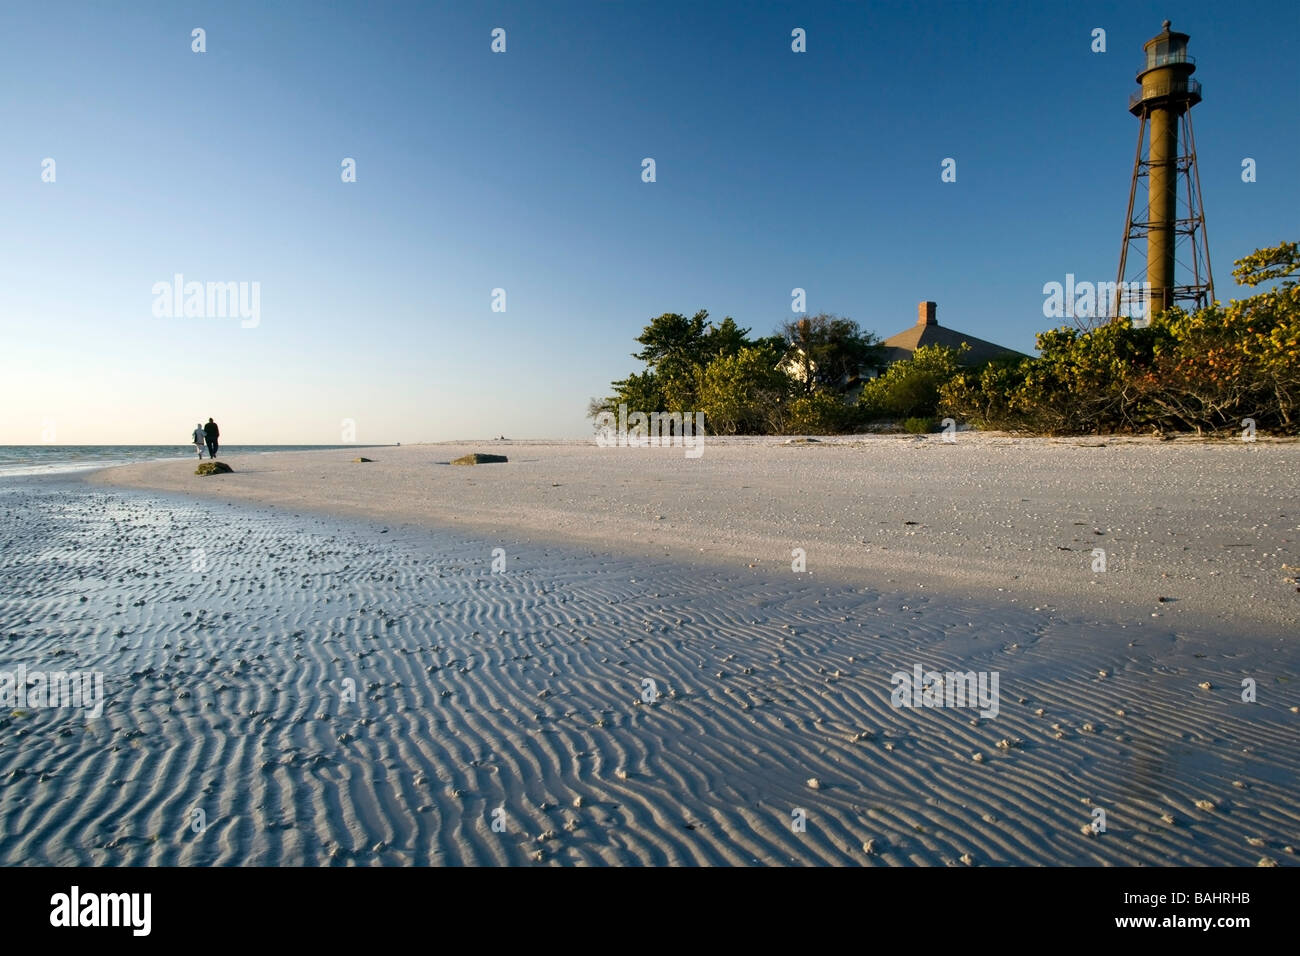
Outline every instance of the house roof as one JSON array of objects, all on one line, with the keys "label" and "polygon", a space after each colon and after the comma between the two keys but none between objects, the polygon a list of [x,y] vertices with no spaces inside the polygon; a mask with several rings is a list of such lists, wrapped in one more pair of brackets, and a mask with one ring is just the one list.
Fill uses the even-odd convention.
[{"label": "house roof", "polygon": [[979,365],[994,359],[1012,357],[1027,357],[1025,354],[956,330],[943,327],[938,324],[936,316],[937,308],[934,303],[920,303],[918,323],[884,340],[885,360],[890,363],[908,359],[920,346],[935,345],[958,348],[964,343],[970,346],[962,361],[967,365]]}]

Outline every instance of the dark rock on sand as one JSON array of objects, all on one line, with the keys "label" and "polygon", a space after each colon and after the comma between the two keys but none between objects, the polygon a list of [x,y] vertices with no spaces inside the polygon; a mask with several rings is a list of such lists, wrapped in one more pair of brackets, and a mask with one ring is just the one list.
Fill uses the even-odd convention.
[{"label": "dark rock on sand", "polygon": [[449,463],[453,465],[470,465],[492,463],[504,463],[508,461],[507,456],[478,453],[473,453],[453,460]]},{"label": "dark rock on sand", "polygon": [[228,465],[219,461],[206,461],[198,465],[195,474],[201,476],[232,473],[233,469]]}]

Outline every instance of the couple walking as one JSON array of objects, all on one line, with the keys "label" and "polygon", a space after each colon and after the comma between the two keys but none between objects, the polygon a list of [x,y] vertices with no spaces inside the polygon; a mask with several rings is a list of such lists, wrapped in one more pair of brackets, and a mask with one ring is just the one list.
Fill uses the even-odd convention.
[{"label": "couple walking", "polygon": [[219,427],[210,417],[205,425],[196,425],[192,436],[192,440],[196,447],[199,459],[202,459],[204,446],[208,449],[210,459],[215,459],[219,446]]}]

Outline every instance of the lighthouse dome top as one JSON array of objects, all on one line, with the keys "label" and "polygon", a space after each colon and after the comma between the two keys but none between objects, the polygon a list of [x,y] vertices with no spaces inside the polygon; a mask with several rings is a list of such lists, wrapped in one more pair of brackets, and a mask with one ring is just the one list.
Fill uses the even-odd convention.
[{"label": "lighthouse dome top", "polygon": [[1143,72],[1177,64],[1178,68],[1189,73],[1195,71],[1195,59],[1187,54],[1188,34],[1172,31],[1170,20],[1164,20],[1162,32],[1144,43],[1145,60],[1139,75]]}]

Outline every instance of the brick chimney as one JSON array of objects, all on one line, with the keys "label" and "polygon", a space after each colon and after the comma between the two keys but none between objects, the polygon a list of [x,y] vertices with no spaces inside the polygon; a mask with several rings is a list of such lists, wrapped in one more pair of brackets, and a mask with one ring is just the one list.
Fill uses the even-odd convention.
[{"label": "brick chimney", "polygon": [[924,301],[918,304],[918,325],[938,325],[936,316],[937,308],[937,303],[928,301]]}]

